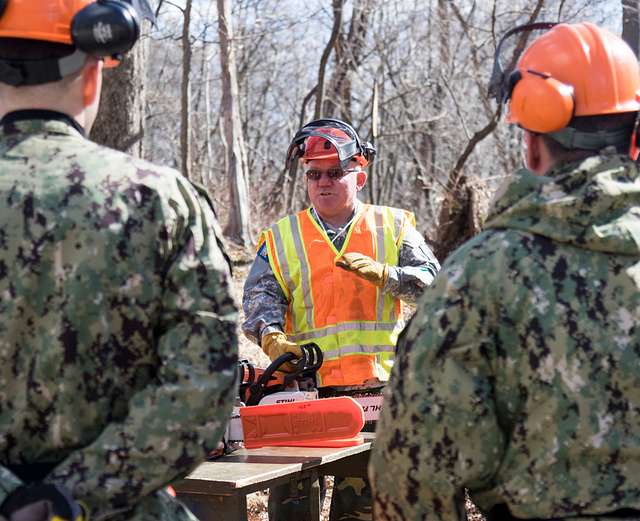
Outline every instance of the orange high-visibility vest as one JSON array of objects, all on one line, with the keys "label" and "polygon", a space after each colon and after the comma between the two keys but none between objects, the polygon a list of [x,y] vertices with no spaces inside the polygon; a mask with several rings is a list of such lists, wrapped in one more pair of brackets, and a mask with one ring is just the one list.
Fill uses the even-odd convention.
[{"label": "orange high-visibility vest", "polygon": [[354,274],[335,266],[335,260],[346,252],[358,252],[388,265],[397,265],[400,247],[406,228],[415,226],[415,219],[412,213],[399,209],[369,205],[361,205],[351,225],[341,250],[337,250],[322,227],[313,218],[310,209],[285,217],[263,233],[262,239],[266,241],[269,263],[289,303],[286,319],[285,332],[289,339],[301,345],[310,342],[316,342],[323,351],[324,362],[318,374],[321,386],[340,386],[359,385],[372,378],[387,380],[391,369],[397,337],[403,326],[401,301]]}]

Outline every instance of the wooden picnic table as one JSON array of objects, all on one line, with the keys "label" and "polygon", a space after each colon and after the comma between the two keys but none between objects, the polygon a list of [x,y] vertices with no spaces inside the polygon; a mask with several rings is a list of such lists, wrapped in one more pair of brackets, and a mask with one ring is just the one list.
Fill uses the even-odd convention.
[{"label": "wooden picnic table", "polygon": [[246,495],[250,493],[285,483],[290,483],[294,491],[298,482],[308,480],[310,488],[311,521],[320,521],[320,490],[318,478],[322,476],[365,477],[374,433],[362,433],[365,443],[356,446],[339,448],[279,447],[266,447],[258,449],[242,449],[213,461],[203,463],[182,481],[174,485],[179,498],[196,514],[201,521],[247,521],[247,510]]}]

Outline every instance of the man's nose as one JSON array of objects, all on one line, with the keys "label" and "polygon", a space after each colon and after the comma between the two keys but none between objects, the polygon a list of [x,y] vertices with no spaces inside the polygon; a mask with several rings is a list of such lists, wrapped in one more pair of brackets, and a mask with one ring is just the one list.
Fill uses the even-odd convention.
[{"label": "man's nose", "polygon": [[318,181],[318,185],[323,186],[327,186],[333,184],[333,179],[329,176],[328,172],[322,172],[322,173],[319,180]]}]

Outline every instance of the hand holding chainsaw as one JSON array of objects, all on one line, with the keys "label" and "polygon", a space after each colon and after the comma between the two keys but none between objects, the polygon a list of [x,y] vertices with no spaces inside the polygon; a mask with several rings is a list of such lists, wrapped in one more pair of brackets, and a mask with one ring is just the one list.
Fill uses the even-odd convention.
[{"label": "hand holding chainsaw", "polygon": [[[279,331],[266,334],[262,338],[261,345],[263,350],[273,362],[282,355],[288,352],[293,354],[297,358],[302,358],[303,354],[300,346],[295,343],[288,340],[285,333]],[[294,364],[288,362],[279,367],[279,370],[287,373],[295,372],[296,368]]]}]

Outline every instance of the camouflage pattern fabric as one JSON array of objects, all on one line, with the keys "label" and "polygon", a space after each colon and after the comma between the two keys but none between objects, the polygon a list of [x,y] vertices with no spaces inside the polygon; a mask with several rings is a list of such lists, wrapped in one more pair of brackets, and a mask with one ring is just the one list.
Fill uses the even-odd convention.
[{"label": "camouflage pattern fabric", "polygon": [[230,295],[230,270],[222,251],[216,219],[202,192],[174,170],[159,167],[92,143],[64,121],[34,119],[3,123],[0,129],[0,434],[0,502],[21,483],[12,469],[41,465],[52,467],[44,480],[64,485],[89,508],[92,520],[193,520],[194,516],[160,489],[195,468],[219,442],[234,401],[237,357],[236,307]]},{"label": "camouflage pattern fabric", "polygon": [[[245,335],[259,345],[259,339],[270,332],[283,331],[288,302],[269,264],[266,246],[264,242],[259,248],[244,286],[243,303],[245,318],[242,328]],[[420,233],[414,228],[409,228],[406,232],[400,248],[398,266],[389,266],[388,277],[384,290],[407,302],[413,303],[433,280],[440,268],[438,261]],[[323,222],[323,227],[331,241],[335,237],[334,243],[339,250],[343,246],[347,233],[340,229]],[[320,218],[312,211],[314,218]]]},{"label": "camouflage pattern fabric", "polygon": [[447,259],[440,274],[418,303],[417,313],[399,341],[396,361],[387,390],[370,467],[377,520],[458,520],[464,517],[464,489],[468,487],[471,498],[485,513],[495,505],[506,505],[513,516],[523,518],[585,520],[623,508],[640,509],[640,194],[640,176],[636,165],[624,156],[605,154],[559,168],[542,178],[520,170],[489,216],[485,231],[461,247]]},{"label": "camouflage pattern fabric", "polygon": [[[372,521],[372,494],[369,480],[358,477],[334,477],[333,492],[331,497],[330,516],[329,521]],[[360,394],[359,389],[353,388],[347,389],[339,387],[325,387],[320,389],[320,398],[326,398],[340,396],[354,396]],[[361,432],[375,432],[375,422],[367,422]],[[380,393],[381,387],[371,389]]]}]

